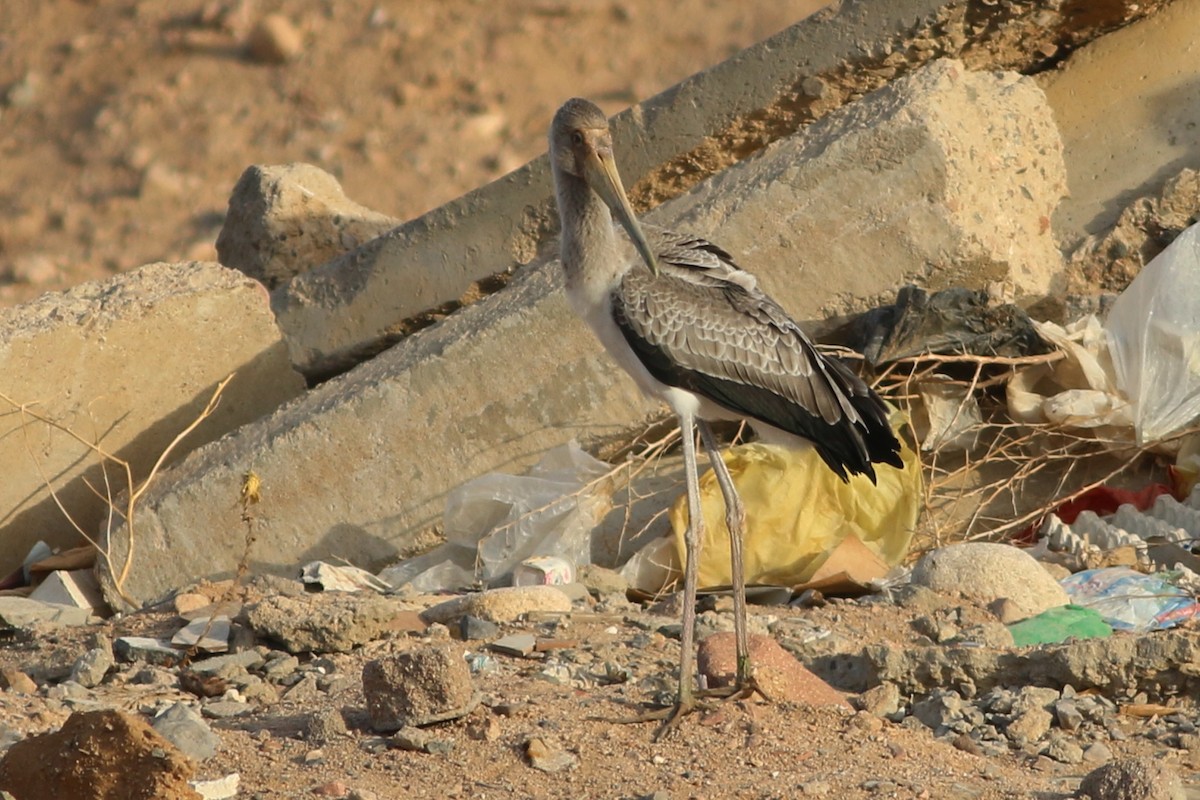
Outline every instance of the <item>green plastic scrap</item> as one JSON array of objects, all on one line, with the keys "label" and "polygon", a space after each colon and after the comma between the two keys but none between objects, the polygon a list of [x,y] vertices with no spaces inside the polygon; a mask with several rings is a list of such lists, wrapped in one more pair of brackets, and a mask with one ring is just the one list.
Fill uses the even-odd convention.
[{"label": "green plastic scrap", "polygon": [[1013,637],[1015,646],[1021,647],[1062,642],[1070,638],[1082,639],[1107,637],[1113,633],[1112,627],[1104,621],[1101,615],[1092,609],[1069,604],[1050,609],[1036,616],[1007,626]]}]

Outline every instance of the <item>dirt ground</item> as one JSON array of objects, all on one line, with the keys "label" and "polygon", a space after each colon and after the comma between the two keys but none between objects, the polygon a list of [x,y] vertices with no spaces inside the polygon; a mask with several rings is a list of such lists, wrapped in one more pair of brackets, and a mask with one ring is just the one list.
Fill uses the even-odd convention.
[{"label": "dirt ground", "polygon": [[[348,196],[373,209],[406,220],[506,173],[542,152],[547,121],[564,98],[585,94],[614,113],[782,29],[825,4],[822,0],[737,4],[698,0],[663,4],[640,0],[561,0],[416,3],[356,0],[338,3],[291,0],[120,0],[116,2],[5,0],[5,18],[20,21],[0,33],[0,306],[159,260],[216,259],[214,244],[232,188],[246,165],[308,161],[340,177]],[[274,40],[295,50],[286,63],[266,63],[247,49],[256,25],[274,13],[293,24],[294,42],[285,31]]]},{"label": "dirt ground", "polygon": [[[238,772],[242,797],[262,799],[311,797],[372,798],[528,797],[533,798],[839,798],[1069,798],[1093,764],[1062,764],[1028,749],[987,756],[949,738],[936,739],[923,725],[899,724],[844,707],[810,707],[785,701],[722,701],[684,719],[676,731],[656,743],[657,723],[615,724],[673,686],[668,676],[678,659],[678,642],[658,626],[671,619],[611,599],[551,620],[507,624],[501,632],[528,632],[569,642],[565,650],[526,657],[491,653],[491,663],[472,679],[484,703],[468,716],[426,729],[448,752],[408,752],[391,746],[370,728],[362,687],[362,669],[367,660],[448,637],[446,631],[388,635],[346,654],[303,656],[291,677],[276,675],[277,702],[252,702],[249,715],[207,720],[221,740],[218,754],[199,765],[195,776],[208,781]],[[180,700],[197,703],[175,680],[179,670],[119,663],[99,688],[34,692],[0,691],[0,734],[7,740],[58,729],[73,711],[108,706],[147,716]],[[825,631],[842,642],[812,645],[831,649],[879,643],[901,648],[925,642],[912,625],[914,609],[869,601],[838,601],[822,608],[751,607],[751,626],[789,631],[780,640],[800,640],[805,632]],[[96,627],[39,631],[35,637],[0,648],[0,674],[18,667],[36,674],[64,669],[92,644],[94,634],[168,636],[181,624],[174,612],[144,612]],[[1111,724],[1125,732],[1109,741],[1114,757],[1152,755],[1187,775],[1195,756],[1152,739],[1153,720],[1123,717]],[[540,673],[553,662],[598,676],[614,664],[628,679],[585,686],[556,684]],[[546,773],[530,764],[528,742],[536,737],[576,758],[575,765]],[[332,712],[341,715],[349,729],[320,740],[311,734],[310,717]],[[701,623],[723,629],[731,622],[727,610],[702,613]],[[464,644],[471,653],[490,653],[477,642]],[[250,603],[263,596],[252,588],[243,598]],[[973,619],[987,616],[982,610],[966,610]]]}]

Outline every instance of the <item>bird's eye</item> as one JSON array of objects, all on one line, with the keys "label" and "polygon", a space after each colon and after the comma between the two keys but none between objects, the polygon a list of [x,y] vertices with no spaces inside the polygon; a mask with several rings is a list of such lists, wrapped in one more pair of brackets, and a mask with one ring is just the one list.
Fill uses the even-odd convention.
[{"label": "bird's eye", "polygon": [[584,141],[584,136],[579,130],[572,132],[571,137],[572,143],[577,146],[583,145]]}]

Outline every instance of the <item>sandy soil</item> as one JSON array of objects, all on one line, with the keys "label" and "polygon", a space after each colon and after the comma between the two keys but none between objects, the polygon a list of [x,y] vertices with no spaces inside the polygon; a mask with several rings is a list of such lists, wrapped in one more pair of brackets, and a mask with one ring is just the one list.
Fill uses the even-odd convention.
[{"label": "sandy soil", "polygon": [[[120,0],[112,2],[6,0],[5,18],[22,21],[0,31],[0,305],[155,261],[216,258],[214,244],[230,192],[243,169],[250,164],[308,161],[340,177],[349,197],[384,213],[408,219],[506,173],[543,151],[546,122],[561,101],[575,94],[590,96],[611,112],[653,94],[796,21],[824,4],[821,0],[736,4],[697,0],[663,4],[640,0],[563,0],[415,3],[354,0],[338,3],[235,0]],[[295,57],[283,64],[265,63],[246,47],[257,24],[276,13],[294,26]]]}]

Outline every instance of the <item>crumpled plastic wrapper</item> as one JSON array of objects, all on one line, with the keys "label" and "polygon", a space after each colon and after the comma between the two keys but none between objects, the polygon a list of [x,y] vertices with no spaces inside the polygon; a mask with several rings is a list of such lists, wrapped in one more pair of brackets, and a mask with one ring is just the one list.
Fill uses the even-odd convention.
[{"label": "crumpled plastic wrapper", "polygon": [[[922,480],[917,456],[901,436],[903,470],[877,464],[877,486],[864,476],[853,476],[847,484],[839,479],[812,448],[795,450],[757,442],[730,448],[722,453],[746,510],[744,547],[746,583],[795,587],[808,581],[845,540],[855,537],[887,567],[897,564],[907,555],[922,503]],[[705,522],[699,566],[699,587],[728,586],[731,582],[729,536],[725,523],[725,502],[711,468],[700,479],[701,506]],[[674,504],[669,514],[679,563],[683,563],[688,504],[684,494]]]}]

